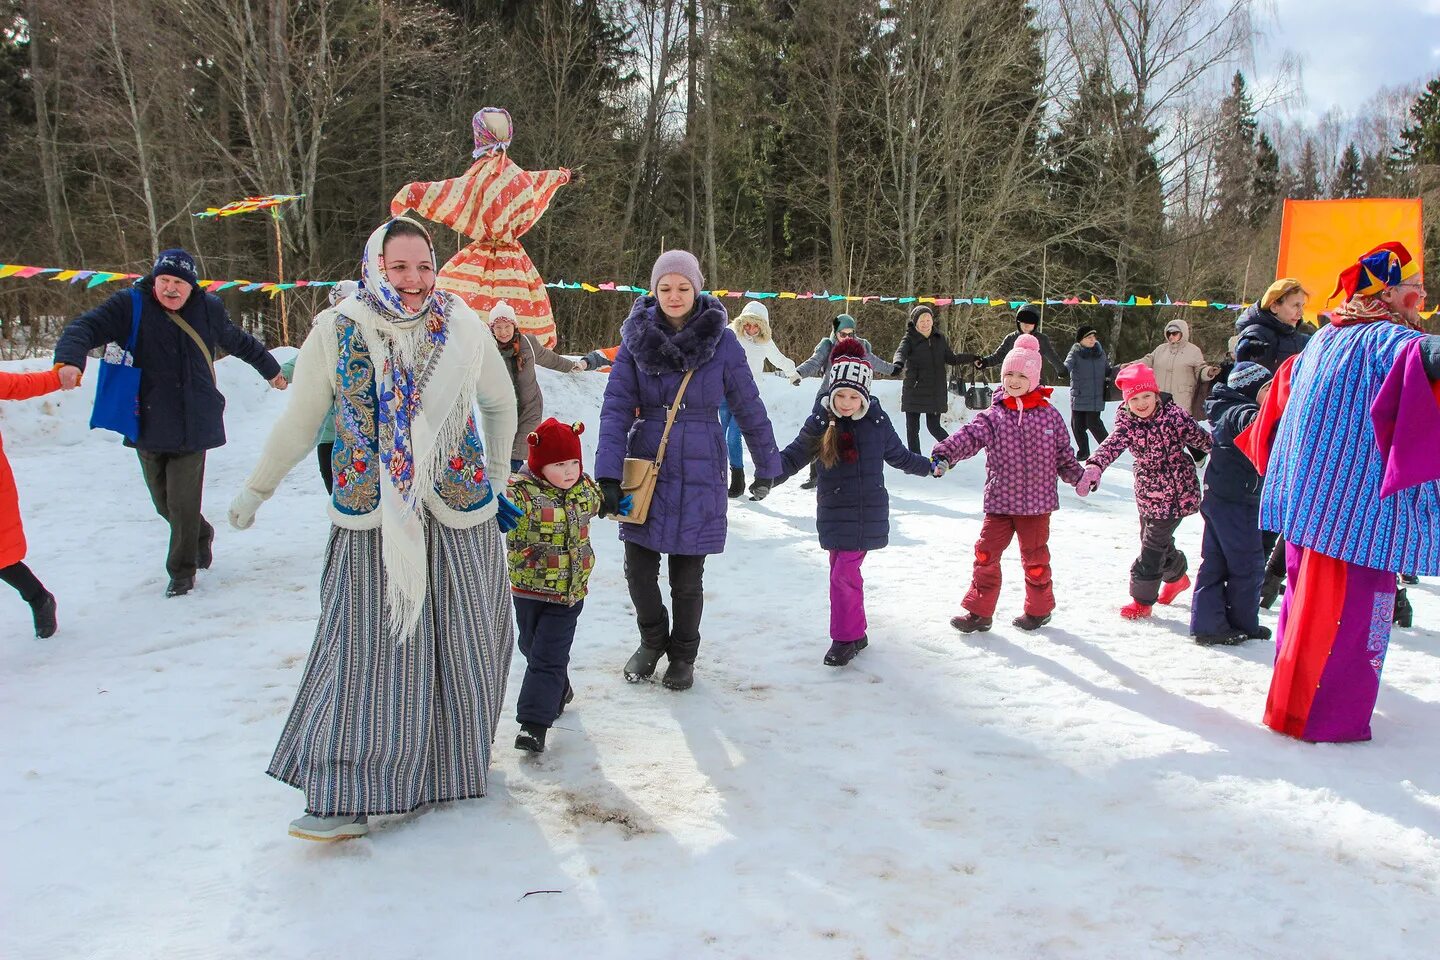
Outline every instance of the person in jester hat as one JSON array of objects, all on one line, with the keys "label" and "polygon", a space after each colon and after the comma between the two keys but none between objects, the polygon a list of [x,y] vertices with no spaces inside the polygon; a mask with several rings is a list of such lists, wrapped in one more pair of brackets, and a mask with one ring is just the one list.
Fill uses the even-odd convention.
[{"label": "person in jester hat", "polygon": [[1368,741],[1394,612],[1397,573],[1440,574],[1440,394],[1433,383],[1440,378],[1440,338],[1424,334],[1420,326],[1425,293],[1419,266],[1402,243],[1390,241],[1371,250],[1340,274],[1332,300],[1343,293],[1344,303],[1298,355],[1282,364],[1245,448],[1265,477],[1259,525],[1285,538],[1289,583],[1278,622],[1276,660],[1263,720],[1272,729],[1305,741]]},{"label": "person in jester hat", "polygon": [[471,237],[474,241],[457,252],[439,271],[436,288],[456,294],[482,317],[488,316],[496,301],[504,298],[514,309],[520,333],[536,336],[545,347],[555,347],[557,340],[553,313],[542,279],[519,240],[543,215],[560,187],[577,181],[571,169],[526,172],[508,158],[514,130],[509,111],[487,106],[473,116],[474,141],[473,164],[462,176],[435,182],[413,182],[399,189],[390,204],[393,217],[410,211]]},{"label": "person in jester hat", "polygon": [[888,545],[888,496],[884,482],[885,464],[919,477],[932,472],[930,459],[909,451],[876,398],[870,395],[873,373],[866,348],[852,336],[835,344],[825,378],[828,385],[796,437],[781,453],[781,482],[813,462],[818,464],[817,527],[821,546],[830,554],[831,645],[824,658],[825,665],[844,666],[868,645],[862,565],[868,553]]}]

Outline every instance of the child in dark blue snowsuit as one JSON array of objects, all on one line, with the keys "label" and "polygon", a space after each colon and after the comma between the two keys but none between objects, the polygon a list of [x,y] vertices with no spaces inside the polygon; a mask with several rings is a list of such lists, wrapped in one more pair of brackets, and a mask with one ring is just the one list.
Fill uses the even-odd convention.
[{"label": "child in dark blue snowsuit", "polygon": [[1205,474],[1201,511],[1205,525],[1200,566],[1192,601],[1191,632],[1197,643],[1204,645],[1243,643],[1247,639],[1267,639],[1271,632],[1257,621],[1266,557],[1259,524],[1259,504],[1262,481],[1249,459],[1235,445],[1235,437],[1255,419],[1263,393],[1272,378],[1269,369],[1258,363],[1243,361],[1236,364],[1225,384],[1214,388],[1206,404],[1213,444]]}]

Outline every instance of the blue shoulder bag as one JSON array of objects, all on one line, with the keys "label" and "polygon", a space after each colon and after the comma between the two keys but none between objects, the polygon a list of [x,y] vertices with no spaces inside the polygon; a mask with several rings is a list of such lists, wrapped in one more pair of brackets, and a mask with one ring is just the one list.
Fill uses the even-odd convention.
[{"label": "blue shoulder bag", "polygon": [[139,394],[141,370],[134,365],[134,351],[138,334],[141,312],[141,300],[139,291],[132,288],[130,292],[132,300],[132,323],[128,341],[123,351],[115,344],[108,345],[100,365],[90,427],[112,430],[134,443],[139,433]]}]

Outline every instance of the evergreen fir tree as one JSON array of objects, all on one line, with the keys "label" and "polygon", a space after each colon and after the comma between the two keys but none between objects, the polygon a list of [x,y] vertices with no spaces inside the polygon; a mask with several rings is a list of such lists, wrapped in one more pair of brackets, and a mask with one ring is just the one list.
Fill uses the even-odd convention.
[{"label": "evergreen fir tree", "polygon": [[1291,192],[1296,199],[1307,200],[1323,199],[1323,192],[1320,180],[1319,164],[1313,139],[1307,137],[1304,142],[1300,162],[1295,175],[1295,183]]},{"label": "evergreen fir tree", "polygon": [[1401,144],[1399,151],[1405,160],[1412,164],[1429,165],[1440,164],[1440,77],[1431,78],[1425,89],[1411,106],[1410,113],[1413,123],[1401,132]]},{"label": "evergreen fir tree", "polygon": [[1341,157],[1340,165],[1336,172],[1330,191],[1333,197],[1339,199],[1354,199],[1366,197],[1367,191],[1362,166],[1362,158],[1355,144],[1350,141]]},{"label": "evergreen fir tree", "polygon": [[1215,154],[1217,180],[1216,201],[1216,217],[1221,224],[1236,226],[1252,221],[1254,209],[1252,194],[1257,175],[1256,131],[1257,125],[1243,75],[1237,71],[1232,78],[1231,93],[1221,102],[1219,130]]},{"label": "evergreen fir tree", "polygon": [[1260,133],[1256,144],[1251,195],[1250,224],[1258,228],[1268,221],[1281,198],[1282,186],[1278,153],[1265,133]]}]

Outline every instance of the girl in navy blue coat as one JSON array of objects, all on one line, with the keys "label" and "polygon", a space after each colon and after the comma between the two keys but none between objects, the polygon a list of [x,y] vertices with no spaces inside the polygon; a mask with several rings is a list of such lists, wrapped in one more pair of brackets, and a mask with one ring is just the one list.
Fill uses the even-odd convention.
[{"label": "girl in navy blue coat", "polygon": [[884,483],[885,463],[916,476],[932,474],[931,460],[908,450],[889,418],[870,394],[873,372],[862,345],[842,340],[831,353],[831,382],[793,442],[781,453],[782,481],[818,461],[817,528],[821,544],[830,554],[831,645],[823,661],[830,666],[842,666],[868,645],[861,567],[867,552],[885,547],[888,542],[888,496]]}]

